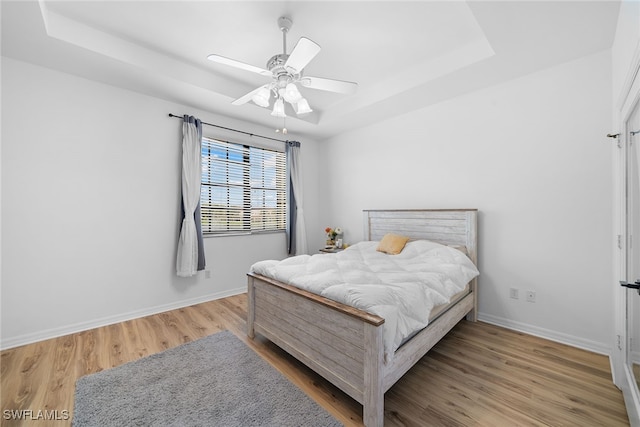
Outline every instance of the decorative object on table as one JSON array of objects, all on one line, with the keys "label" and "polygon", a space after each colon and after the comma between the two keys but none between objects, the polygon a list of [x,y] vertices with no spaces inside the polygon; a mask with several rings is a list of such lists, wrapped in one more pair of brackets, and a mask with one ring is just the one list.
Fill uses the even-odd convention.
[{"label": "decorative object on table", "polygon": [[223,331],[129,363],[80,378],[76,384],[73,426],[89,426],[162,425],[246,427],[282,427],[313,426],[336,427],[343,425],[232,333]]},{"label": "decorative object on table", "polygon": [[343,232],[341,228],[339,227],[332,228],[330,227],[325,227],[325,232],[327,236],[327,240],[326,242],[327,246],[335,246],[336,242],[336,239],[340,238],[341,240]]}]

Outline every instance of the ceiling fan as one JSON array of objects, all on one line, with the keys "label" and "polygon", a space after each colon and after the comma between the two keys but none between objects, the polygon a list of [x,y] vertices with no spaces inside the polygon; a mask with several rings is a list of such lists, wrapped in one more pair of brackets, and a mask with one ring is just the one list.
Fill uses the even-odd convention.
[{"label": "ceiling fan", "polygon": [[275,100],[271,115],[278,117],[286,117],[284,103],[285,101],[292,105],[295,112],[299,115],[312,112],[307,100],[299,92],[297,85],[308,88],[346,94],[353,94],[357,89],[357,83],[345,81],[303,75],[303,69],[322,50],[318,44],[307,38],[301,37],[290,54],[287,54],[286,36],[292,25],[292,20],[286,17],[279,17],[278,25],[283,34],[283,53],[272,56],[266,64],[266,69],[258,67],[215,54],[211,54],[207,58],[212,61],[229,66],[256,73],[271,78],[271,82],[260,87],[233,101],[232,105],[241,105],[251,101],[262,107],[269,108],[272,92]]}]

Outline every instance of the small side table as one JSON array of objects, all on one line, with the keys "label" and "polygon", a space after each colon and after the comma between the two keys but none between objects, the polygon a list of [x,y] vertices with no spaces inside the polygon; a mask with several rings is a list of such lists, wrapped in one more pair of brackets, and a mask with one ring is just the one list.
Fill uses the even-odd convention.
[{"label": "small side table", "polygon": [[343,248],[323,248],[319,249],[320,254],[321,253],[336,253],[340,252],[344,250]]}]

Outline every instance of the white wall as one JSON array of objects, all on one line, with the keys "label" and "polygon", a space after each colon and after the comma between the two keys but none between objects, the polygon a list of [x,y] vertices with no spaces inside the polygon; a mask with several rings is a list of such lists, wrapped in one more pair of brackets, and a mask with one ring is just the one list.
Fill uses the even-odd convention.
[{"label": "white wall", "polygon": [[[2,242],[1,348],[5,348],[84,329],[245,291],[245,275],[253,261],[286,257],[285,233],[204,239],[210,280],[201,271],[197,277],[184,279],[175,276],[175,259],[179,222],[181,122],[167,114],[193,114],[205,121],[264,135],[272,135],[274,130],[263,128],[7,58],[2,58]],[[308,185],[306,206],[312,222],[315,217],[316,165],[317,145],[312,141],[302,140],[302,160]],[[205,136],[221,136],[215,128],[204,126]],[[237,133],[227,138],[242,138]]]},{"label": "white wall", "polygon": [[[610,51],[590,56],[335,137],[322,144],[323,161],[334,173],[325,175],[321,189],[326,202],[318,229],[327,225],[341,225],[345,230],[345,240],[351,243],[362,238],[362,210],[376,208],[479,208],[479,218],[479,309],[481,319],[605,353],[609,351],[612,326],[611,268],[612,178],[611,146],[604,135],[610,131],[611,93]],[[525,290],[535,290],[537,303],[525,303]],[[520,300],[509,299],[511,286],[520,290]],[[322,244],[320,235],[314,244]]]}]

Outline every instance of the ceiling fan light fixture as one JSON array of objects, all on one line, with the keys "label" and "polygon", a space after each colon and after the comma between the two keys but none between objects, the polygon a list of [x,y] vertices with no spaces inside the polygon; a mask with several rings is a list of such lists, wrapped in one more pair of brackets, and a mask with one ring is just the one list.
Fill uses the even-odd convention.
[{"label": "ceiling fan light fixture", "polygon": [[252,101],[257,105],[263,107],[269,107],[270,103],[270,90],[265,86],[264,86],[252,97]]},{"label": "ceiling fan light fixture", "polygon": [[275,101],[273,110],[271,114],[272,116],[279,117],[283,118],[286,117],[284,105],[284,100],[281,98],[279,98]]},{"label": "ceiling fan light fixture", "polygon": [[302,96],[297,87],[294,83],[287,83],[286,87],[282,96],[283,96],[286,101],[292,104],[299,102],[299,100],[303,99]]},{"label": "ceiling fan light fixture", "polygon": [[300,99],[295,105],[295,110],[297,115],[309,113],[313,111],[310,107],[307,100],[304,98],[300,98]]}]

